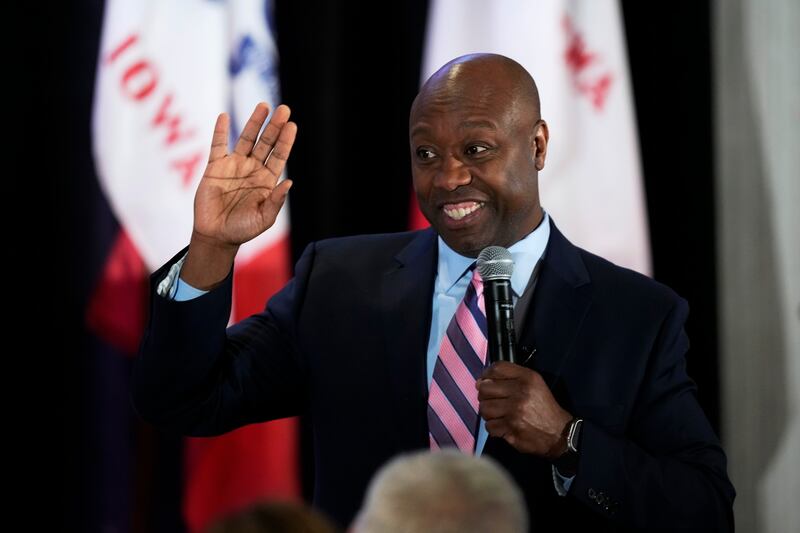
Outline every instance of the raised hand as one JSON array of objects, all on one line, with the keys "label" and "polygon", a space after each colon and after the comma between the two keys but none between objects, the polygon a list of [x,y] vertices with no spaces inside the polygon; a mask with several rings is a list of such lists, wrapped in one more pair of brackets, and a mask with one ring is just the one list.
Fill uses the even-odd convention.
[{"label": "raised hand", "polygon": [[200,289],[210,289],[227,275],[239,246],[259,235],[273,225],[292,184],[291,179],[278,183],[295,139],[297,128],[295,123],[289,121],[290,111],[286,105],[279,105],[259,138],[259,132],[270,111],[266,103],[259,103],[246,124],[233,151],[228,154],[229,116],[225,113],[220,114],[216,122],[208,164],[196,192],[194,204],[194,223],[188,258],[181,271],[181,279]]},{"label": "raised hand", "polygon": [[208,164],[195,196],[194,209],[194,232],[207,241],[222,246],[238,246],[254,238],[272,226],[291,186],[290,180],[277,184],[294,142],[297,129],[295,123],[289,122],[290,110],[285,104],[278,106],[259,139],[258,134],[269,112],[267,104],[259,103],[244,128],[233,152],[228,153],[229,117],[224,113],[219,116],[216,123]]}]

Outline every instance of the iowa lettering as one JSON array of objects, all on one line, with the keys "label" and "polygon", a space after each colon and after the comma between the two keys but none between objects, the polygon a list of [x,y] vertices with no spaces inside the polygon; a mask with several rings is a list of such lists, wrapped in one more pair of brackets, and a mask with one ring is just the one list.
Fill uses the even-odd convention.
[{"label": "iowa lettering", "polygon": [[[119,73],[119,89],[124,97],[137,104],[151,103],[155,105],[156,113],[151,117],[150,124],[153,135],[164,135],[163,150],[168,151],[180,151],[185,145],[183,143],[194,136],[195,130],[185,127],[181,114],[172,112],[173,94],[161,86],[157,69],[152,61],[134,53],[139,39],[138,35],[134,34],[126,38],[109,53],[104,61],[105,66],[117,68]],[[169,172],[177,172],[183,186],[188,186],[197,174],[198,167],[203,161],[203,150],[192,149],[191,153],[173,157],[168,154]]]},{"label": "iowa lettering", "polygon": [[567,67],[570,73],[573,84],[580,94],[588,99],[597,112],[602,111],[613,83],[613,76],[610,70],[602,64],[602,60],[597,53],[592,52],[588,49],[583,37],[575,28],[570,16],[566,13],[563,18],[563,27],[566,34],[567,45],[564,56]]}]

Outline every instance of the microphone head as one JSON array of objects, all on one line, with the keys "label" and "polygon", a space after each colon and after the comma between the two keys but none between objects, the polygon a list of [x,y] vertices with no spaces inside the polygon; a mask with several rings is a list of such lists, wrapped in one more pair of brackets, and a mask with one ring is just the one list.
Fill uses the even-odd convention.
[{"label": "microphone head", "polygon": [[512,274],[514,269],[514,265],[511,253],[506,248],[499,246],[490,246],[483,249],[480,253],[477,259],[477,269],[484,281],[497,280],[510,280]]}]

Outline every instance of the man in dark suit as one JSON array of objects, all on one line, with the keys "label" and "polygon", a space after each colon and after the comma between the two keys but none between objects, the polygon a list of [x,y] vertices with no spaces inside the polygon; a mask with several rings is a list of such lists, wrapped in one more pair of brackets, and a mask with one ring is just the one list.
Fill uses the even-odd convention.
[{"label": "man in dark suit", "polygon": [[472,261],[488,245],[508,246],[516,263],[512,281],[523,364],[494,363],[474,383],[481,422],[474,439],[474,453],[490,455],[507,468],[524,492],[533,527],[546,531],[590,528],[601,531],[732,531],[733,488],[727,478],[725,454],[695,398],[694,385],[685,373],[687,303],[668,288],[575,247],[567,241],[539,205],[538,173],[544,166],[550,132],[540,116],[538,94],[532,78],[520,65],[500,55],[473,55],[449,62],[426,82],[411,109],[410,140],[414,184],[422,211],[433,227],[424,231],[333,239],[310,244],[298,262],[293,280],[270,300],[266,310],[226,329],[230,309],[233,259],[239,246],[272,225],[292,182],[277,183],[297,132],[286,107],[280,105],[259,138],[268,110],[259,104],[232,154],[226,153],[227,115],[218,117],[208,168],[196,194],[194,227],[190,246],[152,275],[151,314],[134,372],[133,397],[138,413],[157,426],[191,435],[215,435],[251,423],[305,413],[313,422],[316,475],[314,503],[344,526],[352,520],[373,472],[398,452],[448,445],[434,438],[429,402],[433,370],[446,328],[470,282]]}]

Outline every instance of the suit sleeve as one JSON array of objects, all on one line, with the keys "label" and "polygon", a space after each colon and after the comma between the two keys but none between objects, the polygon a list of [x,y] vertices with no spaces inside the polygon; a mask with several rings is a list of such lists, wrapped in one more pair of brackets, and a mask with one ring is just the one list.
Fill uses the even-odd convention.
[{"label": "suit sleeve", "polygon": [[297,320],[304,299],[315,250],[313,243],[306,248],[296,266],[294,278],[280,291],[271,298],[264,311],[227,327],[231,309],[233,274],[232,270],[220,286],[192,300],[176,301],[156,295],[157,284],[174,260],[182,256],[186,248],[150,277],[149,317],[132,373],[131,398],[134,409],[145,420],[165,431],[192,436],[215,436],[248,424],[298,415],[307,408],[307,369],[297,343]]},{"label": "suit sleeve", "polygon": [[683,327],[688,311],[687,303],[680,298],[664,319],[652,350],[645,377],[638,393],[629,428],[624,437],[611,435],[589,420],[583,422],[578,472],[570,488],[570,494],[598,512],[631,528],[644,531],[733,531],[732,504],[735,494],[726,472],[726,457],[715,434],[696,399],[695,386],[686,373],[685,362],[688,340]]}]

